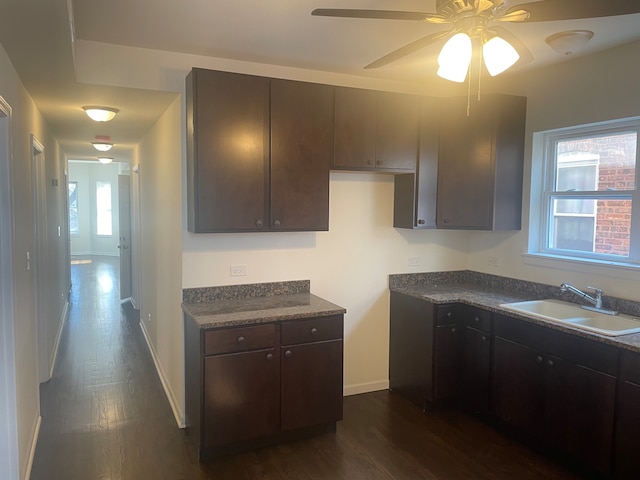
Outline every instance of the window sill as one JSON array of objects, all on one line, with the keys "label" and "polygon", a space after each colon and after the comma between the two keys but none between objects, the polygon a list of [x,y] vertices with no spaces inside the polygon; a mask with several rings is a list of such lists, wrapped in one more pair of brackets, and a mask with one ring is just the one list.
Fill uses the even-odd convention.
[{"label": "window sill", "polygon": [[614,277],[632,280],[637,280],[640,272],[640,265],[636,264],[619,262],[588,259],[555,255],[538,253],[524,253],[522,261],[526,264],[541,267],[568,271],[574,271],[584,273],[594,273],[594,271],[599,271]]}]

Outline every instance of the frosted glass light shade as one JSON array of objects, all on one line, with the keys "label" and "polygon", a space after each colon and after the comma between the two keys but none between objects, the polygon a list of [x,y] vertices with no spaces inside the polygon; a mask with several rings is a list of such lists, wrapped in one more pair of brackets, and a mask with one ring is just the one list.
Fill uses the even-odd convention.
[{"label": "frosted glass light shade", "polygon": [[520,57],[518,53],[512,45],[500,37],[496,36],[486,42],[483,46],[483,56],[486,68],[491,76],[495,76],[505,71],[518,61]]},{"label": "frosted glass light shade", "polygon": [[100,151],[104,152],[108,151],[113,147],[113,143],[96,142],[92,142],[93,147],[97,150]]},{"label": "frosted glass light shade", "polygon": [[113,160],[113,158],[111,157],[98,157],[98,161],[103,164],[108,164],[112,162]]},{"label": "frosted glass light shade", "polygon": [[438,57],[439,68],[436,74],[445,79],[461,83],[465,81],[472,55],[472,43],[470,38],[467,34],[459,33],[449,39],[443,47]]},{"label": "frosted glass light shade", "polygon": [[88,117],[97,122],[106,122],[112,120],[118,112],[120,110],[113,108],[109,107],[89,106],[84,106],[83,108]]}]

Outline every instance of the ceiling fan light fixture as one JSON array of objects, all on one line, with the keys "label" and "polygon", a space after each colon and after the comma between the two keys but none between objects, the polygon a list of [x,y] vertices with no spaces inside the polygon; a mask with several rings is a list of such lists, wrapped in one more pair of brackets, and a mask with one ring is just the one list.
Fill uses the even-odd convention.
[{"label": "ceiling fan light fixture", "polygon": [[101,157],[97,157],[98,161],[102,164],[108,164],[112,162],[114,158],[110,157],[106,157],[100,156]]},{"label": "ceiling fan light fixture", "polygon": [[485,65],[490,75],[495,76],[503,72],[515,64],[519,60],[520,56],[514,47],[509,42],[498,36],[494,36],[483,44],[483,56]]},{"label": "ceiling fan light fixture", "polygon": [[113,108],[109,107],[97,106],[84,106],[83,109],[89,118],[97,122],[107,122],[113,119],[120,110]]},{"label": "ceiling fan light fixture", "polygon": [[472,42],[470,36],[464,33],[458,33],[449,39],[443,47],[438,57],[439,68],[436,74],[442,78],[460,83],[465,81],[472,55]]},{"label": "ceiling fan light fixture", "polygon": [[97,150],[103,152],[109,151],[113,146],[113,144],[111,143],[97,142],[92,142],[93,147]]},{"label": "ceiling fan light fixture", "polygon": [[546,38],[545,42],[558,53],[564,55],[569,55],[585,47],[589,40],[594,36],[594,32],[587,30],[572,30],[570,31],[565,31],[554,34]]}]

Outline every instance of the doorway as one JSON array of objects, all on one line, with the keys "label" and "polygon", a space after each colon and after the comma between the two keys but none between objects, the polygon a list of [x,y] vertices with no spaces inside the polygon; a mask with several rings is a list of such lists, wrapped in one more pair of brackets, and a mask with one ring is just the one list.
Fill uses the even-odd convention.
[{"label": "doorway", "polygon": [[0,294],[0,465],[4,466],[4,476],[9,480],[15,480],[19,478],[17,413],[16,396],[14,327],[13,293],[13,232],[11,226],[13,222],[13,217],[11,201],[12,193],[10,160],[11,156],[10,136],[11,126],[11,106],[0,96],[0,226]]}]

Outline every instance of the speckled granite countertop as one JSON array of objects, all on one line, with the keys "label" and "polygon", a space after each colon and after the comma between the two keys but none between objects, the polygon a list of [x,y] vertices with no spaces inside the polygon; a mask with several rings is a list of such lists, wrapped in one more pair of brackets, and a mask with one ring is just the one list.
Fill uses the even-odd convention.
[{"label": "speckled granite countertop", "polygon": [[[389,290],[419,298],[434,304],[459,303],[473,306],[554,329],[640,353],[640,333],[612,337],[588,331],[566,324],[557,323],[517,313],[500,307],[501,304],[537,299],[546,299],[553,298],[566,301],[573,301],[557,287],[547,285],[467,271],[458,271],[454,272],[438,272],[430,274],[389,275]],[[605,304],[623,313],[640,317],[640,303],[611,297],[605,297]]]},{"label": "speckled granite countertop", "polygon": [[332,315],[346,314],[346,309],[310,293],[308,281],[297,281],[204,288],[203,289],[184,289],[182,308],[185,314],[202,329],[229,327]]}]

